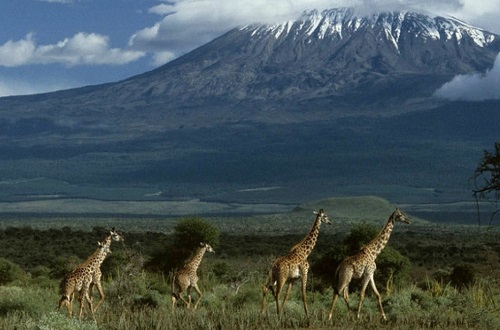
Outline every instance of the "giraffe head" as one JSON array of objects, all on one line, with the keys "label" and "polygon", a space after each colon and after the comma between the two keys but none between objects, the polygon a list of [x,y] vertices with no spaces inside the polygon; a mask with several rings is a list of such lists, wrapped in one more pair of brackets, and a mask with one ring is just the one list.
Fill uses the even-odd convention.
[{"label": "giraffe head", "polygon": [[200,242],[200,247],[205,247],[207,252],[214,253],[215,253],[215,252],[211,246],[207,243],[203,242]]},{"label": "giraffe head", "polygon": [[393,213],[390,218],[394,221],[401,222],[408,224],[412,224],[410,220],[405,213],[404,213],[397,208]]},{"label": "giraffe head", "polygon": [[123,237],[116,231],[114,227],[113,227],[105,238],[103,242],[98,244],[106,245],[107,247],[107,253],[111,253],[111,251],[109,248],[110,246],[112,241],[124,241]]},{"label": "giraffe head", "polygon": [[109,234],[112,240],[117,241],[124,241],[124,238],[116,231],[114,227],[110,230],[110,234]]},{"label": "giraffe head", "polygon": [[328,215],[323,211],[325,210],[321,209],[317,212],[313,212],[317,217],[316,219],[320,218],[320,221],[327,224],[331,225],[331,221],[329,220]]}]

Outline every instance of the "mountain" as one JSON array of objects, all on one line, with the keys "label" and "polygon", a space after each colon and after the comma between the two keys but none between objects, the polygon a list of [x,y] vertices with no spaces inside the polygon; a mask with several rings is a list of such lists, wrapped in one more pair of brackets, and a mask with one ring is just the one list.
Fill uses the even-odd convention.
[{"label": "mountain", "polygon": [[497,140],[498,102],[451,102],[433,97],[434,91],[458,74],[483,73],[491,68],[500,49],[500,36],[469,25],[454,18],[435,17],[411,12],[388,12],[360,16],[351,7],[330,10],[305,12],[298,20],[272,25],[250,25],[237,28],[157,69],[119,82],[30,96],[0,98],[0,173],[6,182],[18,182],[0,195],[3,200],[25,200],[34,195],[111,199],[144,198],[152,188],[161,191],[157,198],[198,198],[216,200],[301,202],[334,194],[376,194],[405,201],[464,198],[467,190],[466,182],[483,150]]}]

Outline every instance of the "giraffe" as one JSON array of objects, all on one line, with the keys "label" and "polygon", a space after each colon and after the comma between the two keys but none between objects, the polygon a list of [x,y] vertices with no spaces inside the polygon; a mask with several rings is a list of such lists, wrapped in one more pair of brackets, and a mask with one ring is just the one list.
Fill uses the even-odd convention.
[{"label": "giraffe", "polygon": [[[91,302],[93,299],[93,291],[94,285],[97,289],[99,294],[99,300],[94,308],[93,312],[96,312],[99,307],[105,299],[105,295],[102,286],[101,282],[102,274],[100,267],[105,257],[104,257],[97,268],[94,269],[93,276],[89,285],[88,291]],[[112,241],[120,242],[118,241],[124,242],[124,238],[116,231],[114,226],[107,237],[106,237],[105,241],[108,246],[108,251]],[[108,252],[111,253],[111,251]]]},{"label": "giraffe", "polygon": [[[123,241],[122,236],[117,233],[113,228],[103,241],[98,243],[99,246],[94,253],[90,256],[80,265],[65,276],[61,283],[61,291],[62,295],[59,301],[58,308],[65,306],[68,312],[68,316],[72,318],[72,303],[74,299],[75,292],[80,292],[79,299],[80,304],[79,317],[81,319],[83,311],[84,305],[83,299],[85,298],[90,308],[92,315],[104,299],[104,295],[100,281],[102,274],[100,270],[100,266],[108,254],[111,253],[110,246],[112,240],[117,241]],[[93,308],[91,295],[93,288],[93,284],[97,286],[100,295],[100,299],[95,309]]]},{"label": "giraffe", "polygon": [[[267,284],[262,288],[263,296],[261,311],[263,313],[265,308],[267,291],[271,290],[276,302],[277,314],[280,315],[282,310],[289,295],[293,282],[301,277],[301,288],[303,304],[306,316],[308,316],[308,311],[306,299],[306,288],[309,265],[307,259],[314,248],[319,234],[320,226],[322,222],[332,224],[326,213],[321,208],[318,212],[314,212],[316,216],[315,220],[310,230],[303,240],[291,248],[287,255],[277,257],[274,261],[270,270]],[[279,298],[282,288],[288,282],[288,286],[281,306],[280,308]]]},{"label": "giraffe", "polygon": [[[177,299],[181,299],[186,305],[190,309],[191,299],[190,291],[192,287],[197,292],[198,296],[193,309],[196,309],[202,297],[202,294],[197,284],[198,281],[197,270],[206,252],[216,253],[208,243],[201,242],[199,247],[196,250],[192,258],[186,262],[184,266],[174,274],[172,285],[172,309],[175,310]],[[182,295],[187,289],[188,300],[184,299]]]},{"label": "giraffe", "polygon": [[387,222],[377,236],[366,245],[361,248],[360,252],[352,256],[346,257],[337,268],[334,280],[334,288],[333,299],[329,314],[329,320],[331,320],[336,300],[341,293],[350,313],[348,293],[348,286],[352,279],[361,279],[361,289],[357,312],[357,318],[360,319],[360,312],[365,293],[368,284],[369,282],[377,298],[380,311],[384,320],[387,320],[382,304],[381,296],[376,287],[374,279],[374,273],[376,269],[376,259],[385,247],[391,235],[395,222],[411,223],[408,217],[397,208],[390,216]]}]

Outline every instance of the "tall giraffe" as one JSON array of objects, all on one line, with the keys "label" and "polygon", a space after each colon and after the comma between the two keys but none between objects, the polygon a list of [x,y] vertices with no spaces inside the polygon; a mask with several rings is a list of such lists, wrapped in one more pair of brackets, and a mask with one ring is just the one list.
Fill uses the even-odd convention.
[{"label": "tall giraffe", "polygon": [[[309,265],[307,258],[313,250],[317,240],[320,228],[322,222],[332,224],[324,210],[320,208],[319,212],[314,212],[316,216],[315,220],[310,230],[303,240],[291,248],[290,252],[286,255],[277,257],[274,261],[271,268],[266,286],[262,288],[263,294],[262,307],[261,311],[264,312],[266,301],[266,294],[270,289],[276,301],[277,313],[279,316],[288,298],[293,282],[301,277],[301,285],[302,299],[306,316],[308,313],[306,298],[306,288]],[[281,308],[280,307],[279,298],[282,288],[288,282],[287,290],[285,294]]]},{"label": "tall giraffe", "polygon": [[[190,291],[192,287],[197,292],[198,296],[193,309],[196,309],[198,304],[202,297],[202,294],[197,284],[198,281],[197,270],[206,252],[216,253],[208,243],[201,242],[199,247],[196,250],[192,258],[179,270],[174,275],[172,285],[172,309],[175,310],[177,299],[181,299],[186,305],[190,309],[191,299]],[[181,295],[187,290],[188,300],[186,301]]]},{"label": "tall giraffe", "polygon": [[333,299],[329,314],[331,320],[336,300],[341,293],[350,313],[348,293],[348,287],[352,279],[361,279],[361,289],[357,312],[357,317],[359,320],[362,303],[368,283],[370,283],[373,290],[377,298],[380,311],[384,320],[387,320],[382,304],[381,296],[376,287],[374,279],[374,273],[376,269],[376,259],[385,247],[393,230],[395,222],[411,223],[408,217],[397,208],[390,216],[387,222],[378,235],[366,245],[361,248],[360,252],[352,256],[346,257],[337,268],[334,280],[334,290]]},{"label": "tall giraffe", "polygon": [[[61,291],[62,295],[59,301],[58,307],[59,309],[63,306],[67,307],[69,317],[72,317],[72,305],[74,298],[75,292],[80,292],[79,299],[80,304],[79,317],[80,319],[82,316],[84,305],[83,299],[85,298],[90,308],[92,315],[104,299],[104,295],[100,281],[102,274],[100,270],[101,265],[110,251],[110,246],[112,241],[123,241],[122,236],[117,233],[113,228],[103,241],[98,243],[99,246],[94,253],[90,256],[80,265],[65,276],[61,283]],[[100,299],[96,308],[93,309],[92,300],[88,293],[92,294],[93,285],[97,286],[100,295]]]}]

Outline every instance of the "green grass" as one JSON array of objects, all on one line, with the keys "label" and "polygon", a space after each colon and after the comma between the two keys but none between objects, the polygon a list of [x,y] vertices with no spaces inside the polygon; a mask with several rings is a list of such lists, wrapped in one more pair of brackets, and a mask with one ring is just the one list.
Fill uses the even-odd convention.
[{"label": "green grass", "polygon": [[[12,261],[20,255],[36,257],[22,263],[31,272],[0,288],[0,329],[134,329],[275,329],[279,328],[392,329],[489,329],[500,328],[500,283],[498,279],[498,227],[487,232],[478,230],[477,226],[438,225],[416,218],[411,226],[397,225],[389,243],[412,261],[412,278],[397,284],[376,283],[382,294],[388,321],[382,322],[373,294],[368,293],[364,301],[361,320],[350,320],[343,302],[338,300],[332,321],[327,320],[333,291],[312,272],[309,277],[308,298],[310,317],[305,318],[298,286],[294,287],[281,319],[276,316],[274,301],[269,294],[264,315],[260,314],[261,298],[261,287],[265,282],[265,275],[274,255],[284,253],[309,230],[314,217],[312,211],[323,207],[332,219],[333,226],[322,226],[317,245],[310,258],[311,263],[345,236],[354,223],[367,222],[381,228],[396,206],[378,197],[368,196],[353,198],[330,198],[302,205],[293,212],[250,216],[217,216],[204,218],[219,229],[226,239],[214,255],[205,259],[200,269],[200,285],[203,295],[199,310],[193,311],[181,308],[172,314],[170,295],[170,275],[152,272],[142,266],[144,259],[137,263],[136,268],[119,268],[118,257],[125,247],[139,251],[147,258],[145,247],[152,245],[151,239],[167,239],[162,233],[171,233],[179,219],[173,218],[63,216],[59,217],[3,216],[1,227],[8,228],[2,232],[3,252]],[[83,321],[67,318],[64,311],[56,311],[60,278],[51,278],[51,268],[41,266],[40,262],[51,262],[53,258],[44,259],[43,248],[48,247],[52,257],[62,257],[60,248],[70,243],[86,256],[86,248],[91,252],[95,240],[88,241],[92,234],[101,237],[101,230],[94,231],[94,227],[106,228],[114,226],[126,232],[125,246],[116,244],[105,268],[104,288],[106,300],[96,315],[96,322],[87,316]],[[432,276],[437,273],[449,274],[456,263],[472,263],[478,276],[470,287],[458,289],[448,283],[445,276]],[[353,285],[351,295],[351,310],[356,307],[358,293]],[[64,240],[56,240],[49,235],[62,235],[56,228],[67,234]],[[74,257],[72,251],[64,260]],[[159,249],[168,248],[160,244]]]},{"label": "green grass", "polygon": [[[262,329],[290,328],[383,329],[494,329],[500,327],[500,315],[498,305],[500,301],[500,288],[496,280],[490,279],[477,282],[469,288],[459,290],[446,284],[429,281],[428,286],[420,287],[411,284],[398,288],[389,296],[383,294],[384,307],[389,321],[385,322],[381,319],[373,294],[368,294],[364,301],[360,320],[351,320],[343,302],[338,300],[332,321],[327,320],[332,296],[331,289],[322,293],[308,291],[309,318],[305,317],[298,288],[293,289],[290,299],[285,306],[282,317],[277,318],[273,298],[268,294],[267,307],[262,315],[260,310],[261,298],[260,281],[247,282],[237,293],[231,286],[209,278],[204,278],[202,288],[204,295],[198,310],[188,310],[181,306],[172,311],[169,293],[159,293],[143,292],[155,298],[148,300],[125,292],[121,300],[114,296],[113,283],[105,283],[105,289],[109,295],[101,309],[97,311],[95,323],[87,314],[83,321],[67,318],[64,311],[54,311],[59,296],[52,290],[38,289],[32,284],[1,288],[0,303],[0,328],[5,329],[85,329]],[[352,292],[350,305],[354,315],[358,297],[356,292]]]}]

